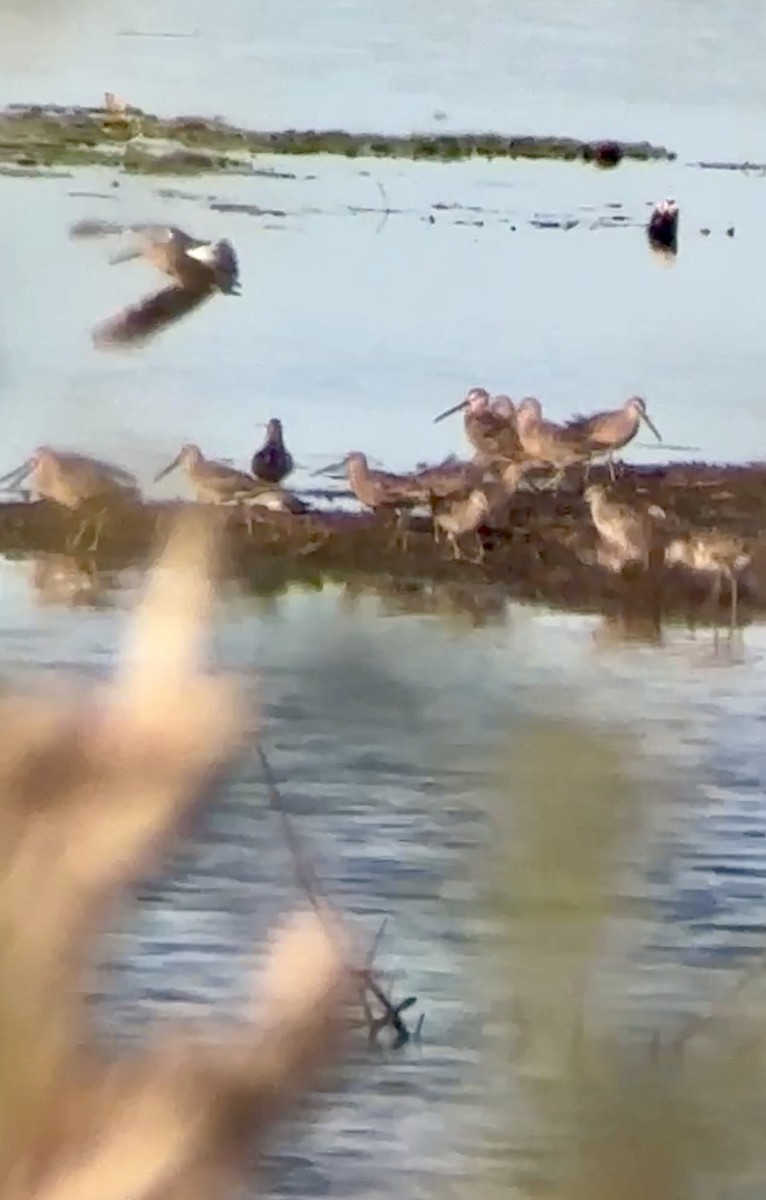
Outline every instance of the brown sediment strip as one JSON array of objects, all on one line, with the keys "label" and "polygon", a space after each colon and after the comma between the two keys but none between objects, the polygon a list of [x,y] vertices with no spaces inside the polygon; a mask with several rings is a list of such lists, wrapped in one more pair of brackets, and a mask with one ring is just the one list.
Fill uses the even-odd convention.
[{"label": "brown sediment strip", "polygon": [[[452,559],[448,551],[433,542],[429,519],[413,517],[409,546],[405,552],[391,545],[391,525],[371,514],[334,510],[298,515],[258,512],[251,531],[237,510],[210,509],[211,520],[221,520],[227,527],[226,575],[243,581],[255,591],[273,591],[294,582],[320,586],[326,581],[354,582],[377,577],[411,585],[488,583],[499,586],[508,597],[541,602],[562,609],[619,614],[655,620],[662,618],[707,622],[728,610],[725,594],[719,612],[711,611],[710,581],[681,570],[627,568],[621,575],[607,571],[594,562],[595,536],[586,507],[579,491],[516,495],[511,526],[507,531],[483,531],[487,558],[482,566]],[[746,620],[766,616],[766,538],[762,534],[766,509],[766,465],[726,466],[688,463],[629,469],[613,488],[620,500],[660,505],[667,512],[674,533],[712,528],[738,533],[751,541],[753,564],[742,578],[740,616]],[[94,561],[104,569],[147,563],[182,503],[149,503],[120,509],[106,520]],[[81,526],[80,519],[46,502],[0,504],[0,552],[15,558],[67,551],[67,542]]]}]

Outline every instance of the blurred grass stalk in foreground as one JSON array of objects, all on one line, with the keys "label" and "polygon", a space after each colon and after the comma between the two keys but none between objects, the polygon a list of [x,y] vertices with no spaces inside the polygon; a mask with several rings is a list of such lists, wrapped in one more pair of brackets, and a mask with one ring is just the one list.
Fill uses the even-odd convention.
[{"label": "blurred grass stalk in foreground", "polygon": [[[727,1012],[725,1021],[689,1026],[690,1036],[672,1040],[637,1038],[628,1028],[629,945],[636,927],[635,905],[626,900],[620,876],[629,857],[641,857],[642,834],[650,830],[659,805],[673,802],[669,784],[660,783],[652,795],[635,783],[636,747],[627,739],[573,720],[542,718],[514,731],[507,744],[507,774],[513,788],[498,786],[493,816],[502,831],[493,842],[492,907],[500,932],[493,940],[488,983],[499,1004],[492,1058],[488,1063],[487,1136],[478,1183],[483,1196],[542,1196],[564,1200],[678,1200],[688,1197],[764,1195],[765,1176],[763,1060],[764,1006],[759,1004],[754,1022],[743,1023],[739,1008]],[[499,1088],[499,1105],[488,1098]],[[658,918],[649,910],[647,925]]]},{"label": "blurred grass stalk in foreground", "polygon": [[348,982],[343,944],[314,914],[296,917],[274,942],[249,1022],[234,1029],[172,1027],[135,1056],[109,1061],[91,1039],[85,1000],[94,941],[116,905],[126,900],[126,889],[155,864],[191,811],[205,800],[238,749],[243,726],[240,698],[229,684],[202,671],[211,597],[211,546],[202,525],[191,520],[176,529],[151,579],[116,680],[96,696],[48,686],[45,692],[0,696],[0,923],[0,1198],[45,1200],[159,1200],[172,1196],[205,1200],[222,1194],[276,1117],[298,1100],[337,1049]]}]

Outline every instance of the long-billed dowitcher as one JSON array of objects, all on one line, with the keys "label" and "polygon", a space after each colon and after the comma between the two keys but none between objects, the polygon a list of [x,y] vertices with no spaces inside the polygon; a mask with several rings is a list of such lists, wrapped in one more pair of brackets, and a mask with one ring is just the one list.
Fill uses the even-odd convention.
[{"label": "long-billed dowitcher", "polygon": [[654,506],[644,509],[610,500],[606,490],[602,485],[591,485],[585,491],[584,496],[589,507],[593,523],[601,541],[603,552],[599,556],[601,564],[620,571],[627,563],[637,563],[648,567],[652,552],[658,544],[661,526],[666,514],[661,508]]},{"label": "long-billed dowitcher", "polygon": [[496,459],[513,460],[520,456],[521,450],[516,424],[514,407],[510,397],[502,396],[496,397],[494,403],[487,389],[475,387],[470,389],[462,401],[434,417],[434,424],[457,412],[464,411],[464,427],[467,439],[484,461]]},{"label": "long-billed dowitcher", "polygon": [[465,462],[454,459],[448,460],[435,466],[421,468],[411,475],[414,489],[422,488],[424,492],[434,499],[438,499],[465,492],[483,481],[484,473],[483,467],[475,462]]},{"label": "long-billed dowitcher", "polygon": [[176,457],[155,476],[155,483],[179,467],[183,468],[191,484],[198,502],[220,505],[230,504],[246,507],[249,527],[251,522],[253,505],[271,510],[301,514],[307,512],[307,506],[301,499],[278,486],[257,479],[224,463],[206,459],[197,445],[186,443]]},{"label": "long-billed dowitcher", "polygon": [[46,446],[38,448],[22,465],[0,479],[0,483],[15,487],[28,478],[33,492],[41,498],[50,500],[70,510],[92,510],[84,519],[75,538],[71,543],[72,549],[79,544],[90,521],[94,520],[94,532],[90,550],[96,550],[110,502],[137,502],[141,497],[135,476],[115,465],[93,457],[73,452],[58,451]]},{"label": "long-billed dowitcher", "polygon": [[110,261],[115,264],[139,257],[144,257],[183,288],[192,291],[218,290],[226,294],[240,294],[238,261],[232,245],[226,238],[213,242],[195,238],[177,227],[152,224],[134,224],[128,227],[136,236],[133,244],[113,256]]},{"label": "long-billed dowitcher", "polygon": [[265,441],[262,446],[254,455],[251,464],[253,475],[262,480],[273,483],[279,483],[291,473],[294,467],[294,461],[284,443],[282,422],[277,418],[271,418],[268,423]]},{"label": "long-billed dowitcher", "polygon": [[576,416],[563,427],[575,439],[580,440],[588,450],[591,458],[606,456],[611,479],[615,479],[613,459],[614,453],[629,443],[636,435],[643,421],[661,443],[661,435],[648,414],[645,400],[639,396],[632,396],[619,409],[600,412],[590,416]]},{"label": "long-billed dowitcher", "polygon": [[407,514],[412,508],[429,504],[429,490],[412,474],[404,475],[371,469],[365,454],[358,451],[351,451],[340,461],[315,471],[312,475],[323,475],[337,470],[345,465],[350,488],[360,504],[376,513],[389,511],[397,514],[393,537],[394,544],[400,542],[405,549],[408,543],[407,528]]},{"label": "long-billed dowitcher", "polygon": [[[239,271],[236,255],[230,243],[224,239],[214,243],[193,238],[178,227],[142,224],[127,227],[137,235],[134,243],[114,256],[111,261],[117,263],[138,257],[145,257],[173,280],[172,285],[146,297],[98,325],[93,332],[93,340],[98,347],[133,344],[152,336],[198,307],[216,292],[239,295]],[[71,228],[72,236],[88,236],[110,234],[123,231],[125,227],[101,222],[81,221]]]},{"label": "long-billed dowitcher", "polygon": [[665,560],[668,565],[680,565],[694,572],[712,577],[711,595],[716,606],[719,602],[723,579],[728,581],[731,595],[730,626],[732,630],[737,626],[738,579],[753,560],[746,541],[738,535],[711,530],[672,539],[665,551]]},{"label": "long-billed dowitcher", "polygon": [[675,200],[671,199],[660,200],[654,207],[647,225],[647,235],[651,243],[669,250],[676,250],[678,235],[679,207]]},{"label": "long-billed dowitcher", "polygon": [[587,463],[590,453],[582,437],[564,426],[543,418],[541,403],[534,397],[525,397],[516,408],[516,426],[521,447],[527,459],[537,464],[553,467],[556,471],[552,486],[559,484],[570,466]]}]

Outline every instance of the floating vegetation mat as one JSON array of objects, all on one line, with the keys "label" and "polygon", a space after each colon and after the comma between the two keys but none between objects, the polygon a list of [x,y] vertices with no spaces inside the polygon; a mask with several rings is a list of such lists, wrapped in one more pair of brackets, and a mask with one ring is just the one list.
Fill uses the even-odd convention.
[{"label": "floating vegetation mat", "polygon": [[[380,578],[413,592],[436,584],[491,587],[507,598],[530,600],[569,610],[633,616],[656,622],[667,617],[703,624],[720,621],[729,610],[728,588],[724,586],[717,602],[711,596],[712,577],[681,568],[627,566],[621,573],[605,569],[596,559],[596,535],[580,491],[524,492],[516,495],[508,529],[479,531],[484,553],[483,563],[454,559],[449,548],[434,542],[429,517],[412,516],[406,548],[396,544],[392,521],[370,514],[331,509],[298,516],[275,512],[207,507],[210,519],[227,527],[224,573],[260,593],[275,592],[295,582],[321,587],[326,580],[353,584]],[[713,529],[739,534],[747,539],[753,560],[739,581],[740,617],[746,620],[766,615],[766,540],[761,533],[766,501],[766,466],[733,467],[680,464],[629,470],[613,488],[614,497],[626,502],[663,507],[674,535]],[[131,505],[107,513],[94,551],[86,550],[91,537],[80,517],[47,502],[0,504],[0,552],[12,557],[75,553],[88,556],[97,567],[107,570],[148,563],[156,544],[185,505],[181,502]],[[593,470],[592,477],[604,479],[603,471]]]}]

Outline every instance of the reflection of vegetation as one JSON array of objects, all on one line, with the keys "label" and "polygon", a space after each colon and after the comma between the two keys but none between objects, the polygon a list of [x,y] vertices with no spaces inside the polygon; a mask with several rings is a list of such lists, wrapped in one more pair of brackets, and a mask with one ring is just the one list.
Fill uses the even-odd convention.
[{"label": "reflection of vegetation", "polygon": [[738,1196],[745,1181],[760,1195],[766,1178],[766,1155],[762,1148],[762,1010],[747,1026],[730,1010],[724,1023],[690,1026],[682,1037],[646,1036],[631,1028],[628,998],[629,942],[634,939],[639,915],[650,929],[651,913],[638,913],[626,902],[619,864],[639,855],[641,826],[649,827],[661,797],[636,796],[631,783],[632,746],[575,724],[548,720],[511,735],[508,751],[514,798],[499,797],[495,817],[506,835],[496,840],[493,904],[501,932],[492,947],[492,987],[499,1025],[488,1071],[505,1100],[496,1109],[504,1115],[479,1157],[484,1194],[541,1196],[575,1200],[675,1200],[695,1195]]},{"label": "reflection of vegetation", "polygon": [[[100,109],[29,106],[15,106],[0,112],[0,160],[27,167],[83,164],[112,165],[136,173],[187,174],[252,170],[252,156],[267,153],[296,155],[331,154],[346,157],[382,157],[450,161],[473,157],[537,158],[590,161],[593,157],[592,143],[564,137],[508,136],[492,133],[449,135],[412,134],[408,135],[357,134],[342,130],[262,131],[240,128],[217,118],[187,117],[163,118],[131,108],[123,121]],[[619,143],[623,157],[639,160],[674,158],[664,147],[641,143]]]}]

